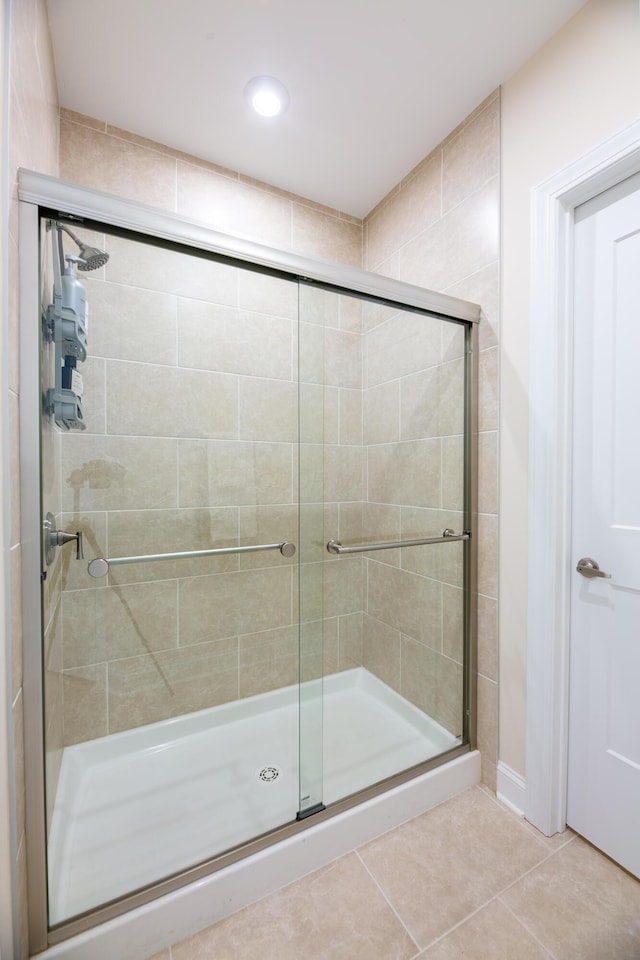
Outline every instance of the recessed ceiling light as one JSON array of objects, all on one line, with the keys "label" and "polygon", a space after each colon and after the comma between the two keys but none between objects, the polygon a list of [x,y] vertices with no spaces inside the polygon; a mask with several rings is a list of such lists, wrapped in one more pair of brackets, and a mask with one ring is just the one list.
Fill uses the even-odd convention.
[{"label": "recessed ceiling light", "polygon": [[287,90],[281,82],[275,78],[267,76],[259,76],[251,79],[245,87],[244,92],[245,100],[252,109],[260,115],[269,118],[274,117],[286,110],[289,102],[289,95]]}]

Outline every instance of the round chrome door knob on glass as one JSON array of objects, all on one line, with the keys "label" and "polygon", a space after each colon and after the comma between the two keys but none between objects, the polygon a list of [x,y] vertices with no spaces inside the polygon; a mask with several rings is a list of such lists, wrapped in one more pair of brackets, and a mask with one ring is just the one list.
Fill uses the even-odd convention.
[{"label": "round chrome door knob on glass", "polygon": [[612,574],[601,571],[598,564],[594,559],[587,557],[579,559],[576,569],[581,575],[587,578],[604,578],[611,579]]}]

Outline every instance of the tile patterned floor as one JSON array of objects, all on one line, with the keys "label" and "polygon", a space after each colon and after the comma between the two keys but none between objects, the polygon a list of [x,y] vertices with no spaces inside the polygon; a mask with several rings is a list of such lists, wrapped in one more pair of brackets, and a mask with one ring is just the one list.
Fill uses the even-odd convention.
[{"label": "tile patterned floor", "polygon": [[298,881],[160,953],[149,960],[640,960],[640,883],[570,831],[549,840],[504,808],[487,789],[475,787]]}]

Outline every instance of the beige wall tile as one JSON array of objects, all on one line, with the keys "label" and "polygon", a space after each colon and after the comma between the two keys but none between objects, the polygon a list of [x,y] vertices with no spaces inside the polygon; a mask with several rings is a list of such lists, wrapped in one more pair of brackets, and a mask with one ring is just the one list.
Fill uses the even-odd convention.
[{"label": "beige wall tile", "polygon": [[292,349],[293,327],[290,319],[245,311],[201,301],[181,298],[178,305],[179,366],[251,376],[290,380],[292,375]]},{"label": "beige wall tile", "polygon": [[244,440],[297,442],[298,434],[298,388],[296,383],[291,381],[260,379],[252,377],[240,377],[238,381],[239,425],[239,437]]},{"label": "beige wall tile", "polygon": [[338,618],[338,662],[337,666],[339,670],[348,670],[362,665],[363,661],[363,614],[361,610]]},{"label": "beige wall tile", "polygon": [[498,466],[497,432],[479,433],[478,440],[478,512],[489,514],[496,514],[498,509],[497,473]]},{"label": "beige wall tile", "polygon": [[349,220],[341,219],[295,201],[292,206],[292,223],[291,246],[298,253],[316,256],[356,267],[362,267],[362,226]]},{"label": "beige wall tile", "polygon": [[[339,443],[344,444],[362,444],[363,436],[362,390],[358,389],[340,389],[339,394]],[[327,438],[326,442],[330,442]]]},{"label": "beige wall tile", "polygon": [[177,209],[180,214],[233,234],[242,234],[277,247],[289,248],[291,244],[291,202],[270,192],[185,162],[179,161],[177,165]]},{"label": "beige wall tile", "polygon": [[489,597],[497,597],[497,517],[481,514],[478,518],[478,592]]},{"label": "beige wall tile", "polygon": [[389,443],[400,439],[400,390],[401,380],[394,380],[366,389],[363,394],[363,435],[365,444]]},{"label": "beige wall tile", "polygon": [[[362,534],[358,539],[362,542],[381,542],[397,540],[401,539],[401,508],[397,505],[378,503],[364,503],[362,513]],[[396,566],[401,566],[401,552],[397,550],[386,550],[381,554],[377,550],[364,555],[372,560]]]},{"label": "beige wall tile", "polygon": [[404,378],[400,381],[401,399],[401,439],[410,439],[439,436],[461,435],[464,430],[464,361],[454,360]]},{"label": "beige wall tile", "polygon": [[105,242],[110,258],[105,269],[105,277],[107,281],[167,294],[231,306],[237,306],[238,286],[238,268],[214,260],[163,248],[148,242],[135,241],[107,235]]},{"label": "beige wall tile", "polygon": [[[244,506],[239,508],[240,545],[247,546],[258,544],[281,543],[285,541],[293,542],[299,552],[298,521],[298,510],[295,504],[283,505],[258,505]],[[291,558],[285,558],[278,552],[269,551],[262,553],[250,553],[239,556],[239,565],[241,569],[279,565],[294,565],[301,560],[298,552]]]},{"label": "beige wall tile", "polygon": [[426,226],[439,218],[441,214],[441,195],[442,155],[440,150],[436,150],[411,174],[402,182],[401,188],[376,208],[366,221],[366,257],[367,269],[374,270],[408,240],[420,233]]},{"label": "beige wall tile", "polygon": [[500,898],[551,954],[559,960],[569,960],[574,957],[634,957],[640,954],[640,883],[585,841],[577,837],[560,849],[548,860],[519,881]]},{"label": "beige wall tile", "polygon": [[176,331],[177,300],[174,295],[117,283],[87,277],[85,283],[90,312],[89,352],[91,357],[96,357],[173,365],[177,364]]},{"label": "beige wall tile", "polygon": [[366,302],[350,296],[339,295],[339,319],[340,329],[354,333],[362,334],[363,326],[363,316],[366,306]]},{"label": "beige wall tile", "polygon": [[333,445],[326,445],[324,449],[323,465],[324,473],[324,499],[329,502],[342,501],[361,501],[363,497],[363,466],[364,454],[361,446]]},{"label": "beige wall tile", "polygon": [[481,351],[479,358],[479,411],[478,422],[480,431],[492,431],[497,429],[498,423],[497,405],[498,401],[498,348],[494,347],[490,349]]},{"label": "beige wall tile", "polygon": [[499,231],[498,214],[499,188],[498,179],[494,178],[474,194],[459,204],[434,224],[404,246],[400,252],[400,265],[401,279],[435,290],[444,290],[497,260]]},{"label": "beige wall tile", "polygon": [[492,101],[470,122],[465,125],[455,137],[448,141],[443,150],[442,183],[444,213],[455,206],[499,174],[500,157],[499,152],[499,98]]},{"label": "beige wall tile", "polygon": [[292,623],[292,593],[291,568],[287,565],[181,580],[179,588],[179,634],[181,646],[289,625]]},{"label": "beige wall tile", "polygon": [[443,624],[442,652],[449,658],[461,663],[463,662],[464,632],[464,593],[463,588],[442,584]]},{"label": "beige wall tile", "polygon": [[299,644],[298,629],[297,625],[245,635],[239,638],[239,697],[249,697],[275,689],[296,684],[299,678]]},{"label": "beige wall tile", "polygon": [[104,736],[108,734],[107,707],[107,665],[102,663],[65,671],[63,675],[64,727],[64,740],[65,746]]},{"label": "beige wall tile", "polygon": [[[169,510],[111,511],[108,517],[109,555],[117,557],[220,548],[238,545],[239,524],[237,507],[208,509],[173,509]],[[173,578],[219,573],[238,569],[238,557],[233,555],[217,557],[200,557],[112,566],[109,575],[111,583],[129,583],[149,580],[156,582]]]},{"label": "beige wall tile", "polygon": [[479,789],[474,788],[358,849],[360,856],[419,945],[425,947],[442,935],[547,856],[548,850],[543,841],[532,837],[517,817],[507,818],[498,805]]},{"label": "beige wall tile", "polygon": [[275,277],[249,269],[238,269],[238,305],[241,309],[277,317],[285,317],[295,322],[298,318],[298,284],[293,280],[287,280],[280,277]]},{"label": "beige wall tile", "polygon": [[464,504],[464,435],[446,437],[442,438],[442,507],[449,510],[462,511]]},{"label": "beige wall tile", "polygon": [[439,507],[441,503],[441,440],[428,439],[373,446],[368,447],[368,499],[386,503],[399,503],[405,505]]},{"label": "beige wall tile", "polygon": [[477,599],[478,607],[478,672],[488,679],[497,680],[497,656],[498,648],[497,625],[497,600],[480,595]]},{"label": "beige wall tile", "polygon": [[166,651],[144,656],[114,661],[109,664],[109,732],[113,733],[203,709],[236,699],[238,695],[238,662],[237,639],[233,638],[219,641],[188,646],[175,651]]},{"label": "beige wall tile", "polygon": [[60,123],[60,176],[75,183],[108,192],[168,210],[176,210],[176,161],[158,152],[85,126],[62,119]]},{"label": "beige wall tile", "polygon": [[109,433],[130,436],[143,436],[209,438],[235,437],[237,433],[237,381],[229,375],[199,370],[187,370],[157,365],[110,361],[107,370],[107,428]]},{"label": "beige wall tile", "polygon": [[477,682],[478,712],[477,744],[484,762],[494,766],[497,762],[497,683],[480,675]]},{"label": "beige wall tile", "polygon": [[83,379],[83,386],[84,392],[82,400],[82,411],[87,433],[94,434],[104,434],[106,430],[106,370],[105,361],[99,358],[88,356],[80,368],[80,373]]},{"label": "beige wall tile", "polygon": [[177,502],[177,444],[175,440],[156,438],[93,436],[70,434],[63,437],[62,506],[66,513],[116,509],[136,509],[174,507]]},{"label": "beige wall tile", "polygon": [[397,691],[401,689],[401,632],[385,623],[365,614],[363,618],[363,664],[365,668],[378,677],[385,683]]},{"label": "beige wall tile", "polygon": [[396,960],[408,960],[415,955],[416,946],[355,854],[350,854],[271,895],[172,947],[173,960],[203,960],[207,957],[219,956],[229,960],[298,960],[303,957],[329,955],[323,945],[329,945],[331,960],[370,960],[374,957],[392,957]]},{"label": "beige wall tile", "polygon": [[452,295],[481,305],[482,312],[479,330],[479,347],[481,351],[496,345],[499,339],[499,310],[500,268],[499,261],[497,260],[486,267],[454,284],[445,291]]},{"label": "beige wall tile", "polygon": [[367,611],[370,615],[409,636],[436,649],[441,649],[441,593],[439,584],[404,570],[380,562],[368,561],[368,600]]},{"label": "beige wall tile", "polygon": [[339,438],[338,431],[338,395],[337,388],[326,388],[318,383],[301,382],[298,384],[299,398],[298,412],[299,418],[299,438],[302,443],[313,443],[320,444],[324,442],[337,443]]},{"label": "beige wall tile", "polygon": [[340,558],[340,562],[325,561],[323,565],[323,614],[326,618],[363,611],[362,581],[362,557],[356,556]]},{"label": "beige wall tile", "polygon": [[358,334],[324,327],[324,364],[322,380],[326,385],[360,390],[362,386],[362,337]]},{"label": "beige wall tile", "polygon": [[147,583],[65,592],[62,601],[64,668],[68,669],[177,647],[177,581],[163,581],[158,583]]},{"label": "beige wall tile", "polygon": [[447,658],[437,651],[403,635],[401,646],[401,694],[447,729],[450,733],[457,737],[461,736],[463,727],[463,670],[461,664]]},{"label": "beige wall tile", "polygon": [[180,506],[237,505],[280,503],[292,503],[293,488],[292,483],[292,446],[285,443],[263,443],[184,440],[179,442],[179,474]]},{"label": "beige wall tile", "polygon": [[325,384],[325,346],[324,329],[318,324],[300,321],[298,328],[298,379],[301,384]]},{"label": "beige wall tile", "polygon": [[441,338],[440,321],[408,312],[398,312],[384,322],[376,326],[368,332],[365,338],[365,386],[371,387],[427,368],[441,362]]},{"label": "beige wall tile", "polygon": [[[401,539],[419,539],[429,537],[440,537],[447,524],[448,515],[439,510],[403,507],[401,511]],[[410,548],[403,551],[401,561],[403,568],[435,580],[440,579],[440,570],[445,557],[440,545],[433,546],[426,545],[421,547]],[[447,555],[451,547],[455,548],[455,544],[447,544]]]}]

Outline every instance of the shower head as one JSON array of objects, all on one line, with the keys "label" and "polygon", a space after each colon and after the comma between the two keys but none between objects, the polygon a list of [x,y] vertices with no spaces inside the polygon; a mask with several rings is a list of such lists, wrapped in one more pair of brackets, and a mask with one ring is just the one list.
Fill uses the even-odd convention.
[{"label": "shower head", "polygon": [[105,264],[109,258],[109,254],[101,249],[87,245],[81,240],[64,224],[60,222],[59,227],[67,233],[74,241],[77,245],[80,251],[81,262],[78,262],[78,269],[85,272],[97,269]]}]

